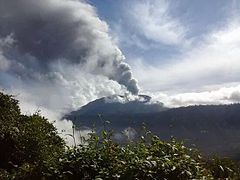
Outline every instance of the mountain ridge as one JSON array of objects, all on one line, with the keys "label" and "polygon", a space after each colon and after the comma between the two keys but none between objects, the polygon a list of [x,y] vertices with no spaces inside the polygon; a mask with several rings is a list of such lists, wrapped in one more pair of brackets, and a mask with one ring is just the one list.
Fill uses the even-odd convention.
[{"label": "mountain ridge", "polygon": [[236,159],[240,159],[240,108],[240,104],[231,104],[227,105],[198,105],[167,109],[161,111],[143,112],[132,112],[120,113],[116,112],[111,114],[107,113],[93,113],[79,114],[71,113],[65,116],[65,118],[71,120],[78,129],[92,128],[94,124],[97,129],[102,128],[106,126],[105,121],[109,121],[108,128],[111,129],[118,134],[123,132],[127,129],[134,131],[136,138],[141,135],[141,130],[143,125],[164,140],[168,140],[172,137],[186,141],[190,147],[196,147],[207,154],[218,154],[233,157]]}]

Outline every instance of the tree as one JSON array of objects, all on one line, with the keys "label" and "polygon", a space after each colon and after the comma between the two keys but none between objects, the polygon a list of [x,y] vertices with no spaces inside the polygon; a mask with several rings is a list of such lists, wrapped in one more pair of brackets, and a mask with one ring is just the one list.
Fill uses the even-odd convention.
[{"label": "tree", "polygon": [[6,173],[19,175],[21,169],[21,175],[24,175],[24,171],[26,171],[28,175],[31,174],[36,177],[47,176],[47,172],[52,170],[56,168],[59,157],[61,156],[65,149],[65,144],[63,140],[59,137],[56,129],[53,124],[49,123],[47,119],[41,116],[37,113],[30,116],[20,114],[20,109],[17,101],[11,96],[0,93],[0,169]]}]

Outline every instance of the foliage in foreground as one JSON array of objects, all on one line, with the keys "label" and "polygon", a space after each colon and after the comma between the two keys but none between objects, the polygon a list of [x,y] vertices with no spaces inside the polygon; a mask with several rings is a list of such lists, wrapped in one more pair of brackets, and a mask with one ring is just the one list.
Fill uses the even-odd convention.
[{"label": "foliage in foreground", "polygon": [[17,101],[10,96],[0,93],[0,179],[74,179],[174,179],[217,179],[219,178],[240,179],[238,167],[231,160],[214,158],[208,159],[203,158],[200,153],[187,148],[181,143],[175,141],[174,139],[170,142],[163,142],[157,137],[148,132],[140,138],[139,142],[125,145],[120,145],[111,140],[111,132],[103,132],[99,136],[92,132],[90,139],[86,140],[87,144],[72,148],[65,145],[63,141],[58,135],[56,130],[53,125],[44,118],[37,114],[30,116],[21,115]]},{"label": "foliage in foreground", "polygon": [[37,114],[29,116],[21,115],[17,100],[13,99],[12,96],[5,95],[0,92],[0,179],[6,178],[7,179],[18,179],[22,176],[22,179],[33,179],[40,176],[44,176],[44,173],[51,167],[55,168],[58,163],[58,158],[62,155],[65,150],[65,143],[58,135],[55,127],[44,118]]}]

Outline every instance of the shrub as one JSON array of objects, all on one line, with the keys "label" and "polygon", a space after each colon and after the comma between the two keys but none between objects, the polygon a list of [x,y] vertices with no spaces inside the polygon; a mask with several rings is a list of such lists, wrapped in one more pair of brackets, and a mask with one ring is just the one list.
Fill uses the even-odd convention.
[{"label": "shrub", "polygon": [[13,99],[12,96],[6,95],[0,92],[0,170],[0,174],[4,174],[10,176],[8,177],[14,178],[17,173],[19,178],[20,177],[19,173],[25,176],[23,172],[25,171],[28,175],[37,176],[35,177],[45,176],[44,172],[48,170],[51,166],[56,167],[59,156],[61,156],[65,149],[64,141],[58,136],[56,129],[52,124],[48,122],[46,118],[42,117],[38,114],[30,115],[32,116],[21,115],[17,100]]},{"label": "shrub", "polygon": [[89,179],[122,179],[127,180],[135,179],[154,180],[169,179],[173,180],[198,179],[240,179],[239,167],[232,161],[215,157],[207,159],[203,158],[201,154],[195,150],[186,148],[182,142],[177,142],[174,138],[169,142],[164,142],[149,132],[146,132],[136,143],[120,144],[112,140],[112,133],[104,131],[99,135],[95,134],[94,131],[90,134],[90,138],[83,144],[76,147],[68,147],[58,135],[55,127],[48,120],[37,113],[31,116],[21,115],[17,100],[11,96],[0,93],[0,179],[21,179],[25,180],[40,179],[49,180],[62,179],[70,180]]},{"label": "shrub", "polygon": [[220,158],[216,156],[210,158],[206,162],[206,166],[211,172],[215,180],[216,179],[240,179],[240,171],[239,166],[230,159],[228,158]]},{"label": "shrub", "polygon": [[151,134],[147,134],[150,136],[150,141],[146,143],[144,136],[137,144],[130,144],[123,146],[113,142],[110,137],[109,133],[104,131],[100,137],[93,133],[88,141],[88,146],[81,145],[77,148],[69,149],[62,160],[60,174],[58,174],[58,178],[73,179],[151,179],[201,179],[205,178],[209,179],[213,178],[209,170],[205,168],[205,164],[200,154],[198,154],[187,148],[181,143],[176,142],[174,139],[169,143],[161,141],[158,137]]}]

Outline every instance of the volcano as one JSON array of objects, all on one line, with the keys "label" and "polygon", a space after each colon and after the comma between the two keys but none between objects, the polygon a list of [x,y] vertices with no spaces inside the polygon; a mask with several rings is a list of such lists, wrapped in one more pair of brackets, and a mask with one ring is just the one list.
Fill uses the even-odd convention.
[{"label": "volcano", "polygon": [[[204,105],[173,108],[167,108],[160,102],[153,102],[150,96],[142,95],[133,97],[121,96],[116,95],[98,99],[82,107],[78,110],[65,115],[64,118],[72,121],[77,128],[82,129],[96,127],[96,129],[101,130],[105,129],[106,127],[114,131],[117,135],[130,130],[136,139],[142,134],[142,129],[143,125],[164,140],[168,140],[172,137],[185,141],[188,146],[192,147],[196,147],[208,155],[211,154],[218,154],[226,156],[230,156],[236,159],[240,160],[240,130],[240,104],[222,105]],[[106,125],[106,121],[111,122]]]}]

